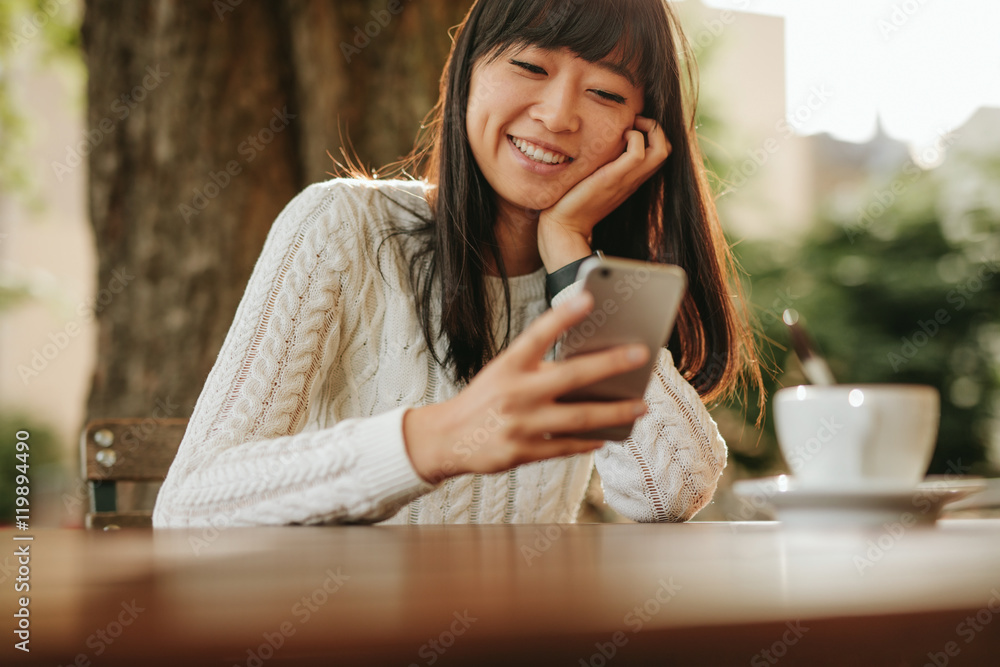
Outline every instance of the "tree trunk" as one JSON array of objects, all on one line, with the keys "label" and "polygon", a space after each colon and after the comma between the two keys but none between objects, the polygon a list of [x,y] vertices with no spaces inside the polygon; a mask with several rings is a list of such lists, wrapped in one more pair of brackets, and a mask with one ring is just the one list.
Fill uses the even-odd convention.
[{"label": "tree trunk", "polygon": [[98,298],[93,309],[99,329],[97,362],[88,405],[88,417],[188,417],[219,350],[271,223],[288,201],[307,184],[327,178],[334,166],[327,153],[340,158],[341,134],[350,141],[362,161],[372,166],[392,162],[409,152],[421,120],[436,100],[438,80],[450,45],[447,28],[459,22],[470,0],[442,0],[432,4],[371,0],[340,2],[316,0],[149,0],[88,0],[82,29],[88,71],[89,205],[99,257]]}]

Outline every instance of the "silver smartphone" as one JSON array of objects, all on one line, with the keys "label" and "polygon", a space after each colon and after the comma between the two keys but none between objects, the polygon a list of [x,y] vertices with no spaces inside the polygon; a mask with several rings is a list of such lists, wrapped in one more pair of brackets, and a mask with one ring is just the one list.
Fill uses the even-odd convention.
[{"label": "silver smartphone", "polygon": [[[594,306],[587,318],[570,329],[560,339],[556,356],[560,360],[628,343],[643,343],[650,349],[650,358],[644,366],[577,389],[559,398],[563,402],[588,401],[604,401],[641,398],[644,394],[661,347],[666,346],[687,285],[686,273],[678,266],[611,257],[591,257],[578,269],[577,280],[585,280],[584,287],[594,296]],[[631,433],[634,423],[581,433],[582,437],[610,440],[625,440]]]}]

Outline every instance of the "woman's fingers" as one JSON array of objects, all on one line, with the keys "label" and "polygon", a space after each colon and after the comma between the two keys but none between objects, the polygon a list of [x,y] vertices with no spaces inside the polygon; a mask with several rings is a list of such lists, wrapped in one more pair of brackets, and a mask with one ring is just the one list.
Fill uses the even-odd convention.
[{"label": "woman's fingers", "polygon": [[653,131],[657,124],[657,122],[652,118],[636,115],[634,123],[635,128],[647,134]]},{"label": "woman's fingers", "polygon": [[672,147],[661,126],[654,120],[650,118],[640,116],[636,116],[634,124],[635,129],[645,134],[648,140],[648,146],[656,154],[664,153],[665,158],[671,151]]},{"label": "woman's fingers", "polygon": [[627,144],[626,152],[636,157],[640,163],[646,158],[646,139],[644,134],[637,130],[630,130],[626,132]]},{"label": "woman's fingers", "polygon": [[536,368],[561,335],[573,325],[583,320],[593,305],[593,297],[589,292],[583,291],[557,307],[546,311],[533,322],[516,338],[507,350],[508,357],[520,366]]},{"label": "woman's fingers", "polygon": [[532,394],[545,396],[554,399],[578,388],[588,386],[600,380],[641,367],[648,361],[650,354],[648,348],[642,344],[632,344],[579,355],[540,370],[525,387],[525,391]]},{"label": "woman's fingers", "polygon": [[522,420],[521,427],[529,437],[545,434],[552,434],[554,440],[561,436],[571,437],[576,434],[598,429],[629,424],[646,412],[647,406],[642,399],[601,402],[555,403],[541,407]]},{"label": "woman's fingers", "polygon": [[[642,162],[646,163],[646,168],[650,174],[658,168],[669,155],[672,148],[663,131],[661,126],[653,119],[637,116],[634,125],[635,129],[628,133],[628,150],[633,151],[642,158]],[[639,137],[642,142],[640,151]]]}]

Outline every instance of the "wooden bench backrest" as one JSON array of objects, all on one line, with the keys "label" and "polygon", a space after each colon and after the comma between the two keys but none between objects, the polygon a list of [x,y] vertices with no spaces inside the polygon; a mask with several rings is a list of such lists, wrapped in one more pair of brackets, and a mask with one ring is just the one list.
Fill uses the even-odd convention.
[{"label": "wooden bench backrest", "polygon": [[175,456],[188,423],[187,419],[136,419],[102,419],[89,422],[83,430],[81,445],[85,478],[90,481],[163,481]]},{"label": "wooden bench backrest", "polygon": [[86,527],[104,529],[153,525],[151,511],[118,511],[115,482],[158,482],[164,479],[175,456],[188,423],[187,419],[120,418],[93,420],[86,425],[81,434],[82,472],[90,487],[90,510],[86,516]]}]

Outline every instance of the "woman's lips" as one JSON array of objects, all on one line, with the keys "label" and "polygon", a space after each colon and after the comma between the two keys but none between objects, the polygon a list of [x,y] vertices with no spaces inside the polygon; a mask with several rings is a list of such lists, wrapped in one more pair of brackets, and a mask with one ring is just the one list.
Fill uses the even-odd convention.
[{"label": "woman's lips", "polygon": [[540,164],[557,165],[572,161],[572,158],[562,153],[547,147],[536,144],[525,139],[508,135],[509,141],[524,155],[529,159]]}]

